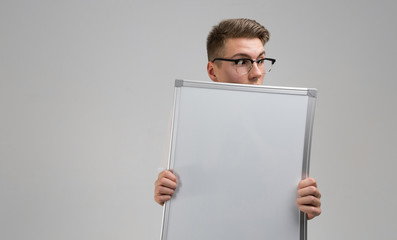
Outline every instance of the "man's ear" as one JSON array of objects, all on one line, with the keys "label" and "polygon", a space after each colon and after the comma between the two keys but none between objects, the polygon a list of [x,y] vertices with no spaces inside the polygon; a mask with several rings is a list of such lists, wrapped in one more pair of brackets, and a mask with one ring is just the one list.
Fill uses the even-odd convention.
[{"label": "man's ear", "polygon": [[208,75],[212,81],[217,82],[218,80],[215,73],[215,69],[214,69],[215,67],[213,62],[209,61],[207,65],[207,71]]}]

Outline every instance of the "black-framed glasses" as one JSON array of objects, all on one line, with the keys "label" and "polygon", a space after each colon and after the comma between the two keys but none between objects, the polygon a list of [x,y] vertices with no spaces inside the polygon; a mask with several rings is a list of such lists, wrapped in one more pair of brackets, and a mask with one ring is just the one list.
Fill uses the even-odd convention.
[{"label": "black-framed glasses", "polygon": [[248,58],[231,59],[223,58],[216,58],[212,60],[212,62],[219,61],[224,61],[233,62],[235,66],[236,72],[241,75],[249,73],[252,68],[254,62],[256,63],[258,67],[262,72],[263,73],[270,72],[272,68],[272,67],[276,61],[276,59],[270,58],[263,58],[256,60],[255,60]]}]

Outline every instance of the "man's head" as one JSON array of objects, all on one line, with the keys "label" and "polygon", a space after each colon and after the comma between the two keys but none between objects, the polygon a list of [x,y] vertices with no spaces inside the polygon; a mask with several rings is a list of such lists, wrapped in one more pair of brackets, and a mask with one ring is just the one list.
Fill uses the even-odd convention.
[{"label": "man's head", "polygon": [[[214,81],[219,82],[225,82],[251,84],[262,84],[264,75],[264,73],[261,69],[260,65],[262,62],[252,64],[252,68],[247,74],[238,74],[236,71],[236,63],[223,59],[231,59],[248,58],[254,60],[265,58],[264,45],[269,39],[269,33],[267,29],[255,21],[248,19],[229,19],[221,22],[212,29],[207,38],[207,49],[208,61],[207,69],[209,77]],[[214,60],[218,58],[223,58],[220,60]]]}]

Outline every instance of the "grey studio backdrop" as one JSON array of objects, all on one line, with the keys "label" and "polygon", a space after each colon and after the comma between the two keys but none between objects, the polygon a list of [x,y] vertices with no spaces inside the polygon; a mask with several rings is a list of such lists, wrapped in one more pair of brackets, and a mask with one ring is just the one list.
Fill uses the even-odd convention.
[{"label": "grey studio backdrop", "polygon": [[397,193],[395,176],[397,150],[395,146],[397,138],[396,122],[397,36],[394,25],[397,21],[395,1],[174,1],[19,1],[1,0],[0,5],[0,239],[159,239],[160,235],[162,208],[153,201],[153,186],[167,146],[169,120],[173,101],[173,83],[176,78],[207,81],[205,43],[209,29],[223,18],[246,17],[256,19],[271,31],[271,41],[266,45],[267,56],[277,58],[277,63],[264,81],[268,85],[318,88],[318,94],[313,132],[310,174],[318,180],[323,197],[323,215],[308,222],[308,239],[396,239],[395,224]]}]

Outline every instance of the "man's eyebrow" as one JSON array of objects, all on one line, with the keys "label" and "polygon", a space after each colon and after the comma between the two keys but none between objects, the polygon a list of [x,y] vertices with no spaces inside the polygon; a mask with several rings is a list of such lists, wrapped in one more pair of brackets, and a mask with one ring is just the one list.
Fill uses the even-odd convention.
[{"label": "man's eyebrow", "polygon": [[243,53],[236,53],[238,54],[234,54],[231,58],[240,57],[249,58],[251,57],[247,54]]},{"label": "man's eyebrow", "polygon": [[[234,54],[231,58],[239,57],[248,58],[250,59],[251,58],[248,54],[242,53],[236,53],[238,54]],[[258,58],[263,55],[265,55],[265,51],[261,52],[257,57]]]},{"label": "man's eyebrow", "polygon": [[265,55],[265,51],[261,52],[257,57],[258,58],[263,55]]}]

